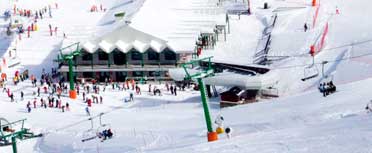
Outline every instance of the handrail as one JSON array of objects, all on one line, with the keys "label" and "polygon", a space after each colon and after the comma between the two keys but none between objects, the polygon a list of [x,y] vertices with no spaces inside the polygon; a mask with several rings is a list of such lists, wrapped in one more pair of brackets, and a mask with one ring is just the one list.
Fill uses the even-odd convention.
[{"label": "handrail", "polygon": [[2,125],[0,125],[0,129],[1,128],[14,124],[15,124],[19,122],[22,122],[22,130],[24,126],[24,121],[28,119],[22,119],[20,120],[19,120],[12,122]]}]

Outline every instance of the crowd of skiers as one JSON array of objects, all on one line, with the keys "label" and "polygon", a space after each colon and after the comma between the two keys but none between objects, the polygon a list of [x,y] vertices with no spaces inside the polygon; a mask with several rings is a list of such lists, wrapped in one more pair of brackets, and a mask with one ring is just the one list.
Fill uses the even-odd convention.
[{"label": "crowd of skiers", "polygon": [[106,11],[106,7],[105,9],[101,3],[99,6],[99,10],[97,5],[92,5],[90,9],[90,12],[98,12],[100,9],[101,13],[102,11],[105,12]]},{"label": "crowd of skiers", "polygon": [[[3,14],[6,14],[7,18],[5,19],[7,19],[11,18],[11,19],[7,28],[7,34],[10,36],[12,32],[11,29],[13,28],[17,28],[18,38],[20,40],[22,39],[22,35],[27,29],[27,37],[30,38],[31,36],[31,32],[39,30],[38,25],[38,21],[44,19],[48,14],[49,18],[52,18],[52,5],[49,5],[36,10],[25,9],[19,8],[15,5],[14,4],[13,13],[14,16],[18,15],[22,17],[27,18],[31,21],[27,23],[16,23],[16,21],[14,26],[11,16],[11,11],[7,11]],[[53,32],[51,26],[50,28],[50,33],[55,32],[55,36],[57,32],[57,27],[54,27]],[[58,4],[56,3],[54,4],[56,9],[58,8]]]},{"label": "crowd of skiers", "polygon": [[336,92],[336,87],[331,80],[330,82],[325,83],[327,82],[320,83],[318,90],[319,88],[319,90],[323,95],[325,97],[335,92]]}]

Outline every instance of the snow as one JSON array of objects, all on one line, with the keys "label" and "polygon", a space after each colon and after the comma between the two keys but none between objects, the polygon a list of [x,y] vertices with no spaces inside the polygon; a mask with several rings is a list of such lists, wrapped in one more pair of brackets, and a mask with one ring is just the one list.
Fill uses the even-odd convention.
[{"label": "snow", "polygon": [[[202,57],[214,56],[213,61],[243,65],[251,65],[264,30],[274,13],[278,13],[278,21],[272,32],[272,40],[270,54],[290,57],[268,66],[272,70],[260,78],[225,73],[226,77],[214,80],[215,84],[234,85],[248,84],[254,86],[260,86],[278,81],[275,87],[279,92],[281,97],[276,99],[259,99],[259,102],[230,108],[219,109],[219,98],[210,98],[210,108],[212,120],[221,113],[225,119],[224,125],[232,127],[233,131],[231,140],[223,134],[219,136],[219,141],[207,142],[205,121],[201,103],[200,93],[189,88],[184,91],[179,91],[177,96],[171,95],[163,83],[151,82],[152,86],[157,86],[162,92],[163,96],[155,96],[148,92],[148,85],[141,85],[142,95],[135,94],[134,102],[124,102],[134,90],[123,91],[112,90],[110,85],[106,87],[106,91],[99,94],[104,100],[103,104],[95,104],[90,108],[92,116],[104,113],[102,122],[109,125],[105,127],[100,126],[98,118],[93,119],[93,129],[84,110],[86,106],[80,94],[77,100],[70,100],[67,93],[63,93],[62,98],[63,104],[69,102],[72,111],[62,113],[60,109],[52,108],[43,109],[39,106],[30,113],[26,112],[25,105],[36,97],[31,93],[38,89],[31,86],[29,79],[16,86],[9,80],[6,84],[15,95],[16,101],[11,103],[5,92],[0,93],[0,116],[12,121],[27,118],[26,126],[38,133],[46,135],[32,140],[18,141],[18,151],[24,153],[39,153],[60,152],[83,153],[103,152],[108,153],[127,152],[178,153],[201,152],[208,153],[221,152],[268,153],[277,152],[310,153],[336,152],[340,153],[361,152],[368,152],[372,150],[370,138],[372,125],[371,114],[365,112],[364,108],[371,98],[372,74],[370,53],[371,35],[369,16],[371,12],[369,0],[358,0],[350,1],[334,0],[322,1],[316,25],[307,32],[303,32],[303,22],[311,23],[315,9],[308,0],[266,0],[271,8],[267,10],[262,9],[263,1],[251,0],[253,15],[230,16],[230,31],[225,42],[221,34],[215,48],[203,50]],[[57,64],[53,62],[62,46],[66,46],[77,41],[82,41],[103,36],[126,25],[125,21],[131,21],[131,26],[171,41],[166,43],[171,47],[176,45],[176,50],[187,51],[202,30],[210,33],[210,28],[220,21],[220,15],[224,17],[223,8],[241,10],[247,2],[224,1],[218,8],[215,0],[194,0],[190,1],[172,0],[136,0],[132,1],[106,0],[85,1],[81,0],[20,0],[16,1],[2,1],[0,5],[0,13],[8,9],[12,10],[14,2],[21,8],[34,10],[51,5],[54,18],[47,17],[38,21],[39,30],[31,33],[31,39],[22,34],[22,40],[17,40],[18,35],[10,38],[5,36],[6,21],[0,20],[0,48],[2,57],[8,58],[10,64],[20,60],[20,65],[1,69],[11,77],[15,71],[29,70],[39,78],[43,69],[48,71]],[[327,21],[329,25],[329,33],[325,47],[315,58],[315,67],[320,73],[318,77],[305,82],[301,81],[305,67],[312,63],[312,58],[305,54]],[[131,41],[122,40],[111,42],[99,40],[100,46],[107,52],[115,45],[125,52],[135,45],[139,50],[150,47],[158,51],[165,46],[161,40],[142,42],[138,41],[133,45]],[[82,139],[93,135],[105,128],[112,128],[115,137],[103,142],[97,139],[82,143]],[[316,89],[319,82],[332,80],[337,85],[337,92],[325,97]],[[126,12],[125,20],[118,22],[114,21],[113,14],[122,11]],[[94,51],[97,47],[94,41],[88,41],[82,45],[88,51]],[[90,6],[103,4],[107,11],[89,12]],[[58,28],[58,34],[50,37],[48,28],[49,24]],[[15,58],[6,57],[14,47],[18,51]],[[322,77],[322,61],[330,61],[324,67],[324,75],[331,76],[326,79]],[[0,153],[11,153],[11,147],[0,147]],[[19,95],[21,90],[25,92],[25,100],[21,101]],[[53,6],[56,1],[59,5],[58,10]],[[340,14],[335,14],[336,7],[340,10]],[[41,96],[45,99],[47,95],[42,92]],[[68,37],[63,39],[63,32]],[[28,24],[32,21],[26,20]]]}]

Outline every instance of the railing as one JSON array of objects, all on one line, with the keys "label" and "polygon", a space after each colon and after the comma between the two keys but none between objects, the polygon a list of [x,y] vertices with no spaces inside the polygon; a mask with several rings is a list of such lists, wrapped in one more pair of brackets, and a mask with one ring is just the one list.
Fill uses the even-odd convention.
[{"label": "railing", "polygon": [[[277,21],[278,16],[276,13],[273,17],[272,21],[270,25],[264,29],[262,38],[259,42],[256,49],[255,58],[253,62],[253,63],[258,64],[267,64],[268,59],[267,56],[270,50],[271,38],[271,34],[272,30],[275,26]],[[261,45],[263,40],[265,44],[265,46],[262,50],[256,51],[259,49],[260,43]]]}]

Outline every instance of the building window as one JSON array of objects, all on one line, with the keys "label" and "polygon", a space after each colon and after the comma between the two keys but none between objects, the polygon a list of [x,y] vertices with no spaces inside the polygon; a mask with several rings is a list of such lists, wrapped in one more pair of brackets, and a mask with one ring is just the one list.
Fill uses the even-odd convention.
[{"label": "building window", "polygon": [[108,60],[109,54],[106,54],[108,53],[101,51],[103,50],[99,50],[98,52],[98,56],[99,60]]},{"label": "building window", "polygon": [[83,77],[86,78],[93,78],[93,72],[83,72]]},{"label": "building window", "polygon": [[131,59],[134,60],[142,60],[142,54],[140,52],[136,51],[132,51],[131,54]]},{"label": "building window", "polygon": [[176,54],[172,51],[168,49],[163,52],[164,54],[165,60],[176,60]]},{"label": "building window", "polygon": [[159,60],[159,53],[156,52],[150,48],[147,52],[148,58],[148,60]]},{"label": "building window", "polygon": [[123,53],[117,49],[116,49],[111,53],[113,54],[114,64],[117,65],[124,65],[126,62],[126,54]]},{"label": "building window", "polygon": [[152,77],[159,77],[160,75],[160,71],[149,71],[149,76]]},{"label": "building window", "polygon": [[82,60],[84,61],[88,61],[92,60],[93,56],[93,54],[89,53],[84,50],[81,50],[82,54]]},{"label": "building window", "polygon": [[143,72],[141,71],[134,71],[133,73],[133,77],[142,77],[143,76]]}]

